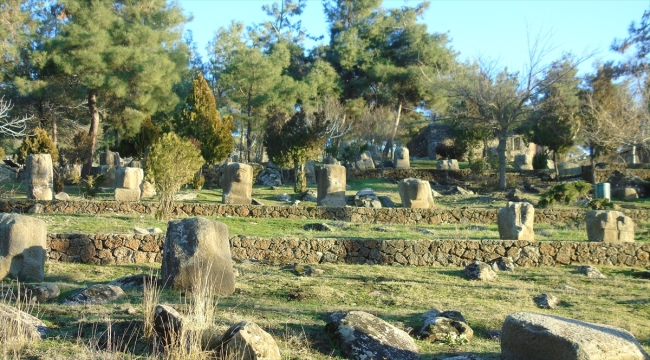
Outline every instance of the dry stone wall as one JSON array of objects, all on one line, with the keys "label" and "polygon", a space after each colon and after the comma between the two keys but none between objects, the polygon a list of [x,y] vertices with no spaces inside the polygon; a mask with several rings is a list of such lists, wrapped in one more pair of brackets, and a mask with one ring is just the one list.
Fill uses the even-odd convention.
[{"label": "dry stone wall", "polygon": [[[230,241],[232,259],[238,262],[251,260],[280,265],[298,263],[335,263],[416,266],[464,266],[476,260],[488,262],[503,256],[511,256],[516,264],[523,267],[587,264],[644,267],[650,266],[650,243],[561,242],[557,241],[540,242],[505,240],[358,240],[351,239],[265,238],[247,236],[231,236]],[[48,257],[49,261],[74,262],[108,265],[115,264],[161,262],[165,235],[83,234],[48,234]]]}]

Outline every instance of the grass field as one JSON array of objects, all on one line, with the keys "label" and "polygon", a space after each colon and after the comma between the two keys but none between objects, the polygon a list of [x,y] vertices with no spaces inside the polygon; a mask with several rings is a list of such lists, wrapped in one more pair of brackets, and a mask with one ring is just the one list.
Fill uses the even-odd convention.
[{"label": "grass field", "polygon": [[[217,334],[240,320],[251,320],[273,335],[280,347],[283,359],[338,359],[338,351],[324,331],[325,319],[329,313],[340,310],[361,310],[369,312],[402,329],[417,329],[421,324],[420,314],[435,308],[443,310],[455,309],[461,311],[475,332],[475,338],[466,345],[434,344],[416,340],[424,359],[441,359],[454,354],[475,353],[484,359],[499,359],[500,348],[498,341],[486,339],[487,330],[499,329],[506,316],[514,311],[531,311],[621,327],[632,332],[646,350],[650,350],[650,280],[636,278],[636,270],[627,268],[601,268],[607,279],[590,279],[574,272],[573,267],[519,268],[513,273],[500,272],[498,281],[489,283],[464,280],[460,268],[402,267],[350,265],[318,265],[325,273],[318,277],[301,277],[294,275],[290,268],[246,262],[235,266],[239,273],[235,294],[219,297],[214,319]],[[34,310],[52,329],[46,341],[25,347],[20,352],[21,358],[42,359],[71,358],[128,358],[153,357],[143,335],[137,332],[118,342],[118,349],[100,353],[107,326],[116,329],[131,321],[141,321],[144,315],[142,290],[128,290],[128,297],[110,305],[73,306],[54,304],[43,304]],[[59,302],[76,290],[97,283],[105,283],[128,274],[145,273],[158,270],[161,264],[112,266],[106,267],[48,262],[45,282],[54,282],[62,289]],[[192,308],[178,291],[164,290],[159,302],[171,304],[187,314]],[[538,309],[532,299],[542,293],[551,293],[563,300],[557,310]],[[136,315],[127,315],[123,310],[132,306],[136,311]]]}]

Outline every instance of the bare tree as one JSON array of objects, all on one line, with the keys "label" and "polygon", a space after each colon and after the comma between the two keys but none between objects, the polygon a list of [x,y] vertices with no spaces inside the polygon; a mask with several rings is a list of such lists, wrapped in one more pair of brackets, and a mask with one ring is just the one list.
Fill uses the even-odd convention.
[{"label": "bare tree", "polygon": [[324,116],[325,120],[329,122],[326,131],[328,139],[336,141],[348,133],[352,128],[352,122],[348,121],[345,107],[337,98],[330,96],[325,96],[320,104],[320,108]]},{"label": "bare tree", "polygon": [[13,118],[9,116],[9,112],[12,110],[13,106],[10,100],[5,101],[4,96],[0,98],[0,134],[8,136],[17,137],[24,137],[26,128],[26,122],[32,118],[32,117]]}]

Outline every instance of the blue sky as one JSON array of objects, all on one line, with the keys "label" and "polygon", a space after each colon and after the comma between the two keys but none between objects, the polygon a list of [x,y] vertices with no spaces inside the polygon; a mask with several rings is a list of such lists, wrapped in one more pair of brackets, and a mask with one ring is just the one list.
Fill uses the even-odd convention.
[{"label": "blue sky", "polygon": [[[580,71],[583,75],[593,70],[595,61],[619,60],[620,56],[609,50],[613,40],[625,38],[631,21],[639,22],[644,11],[650,9],[650,0],[619,0],[545,1],[485,0],[481,1],[459,0],[432,0],[430,8],[421,21],[427,24],[430,32],[449,33],[452,48],[460,53],[459,60],[473,59],[477,57],[496,61],[512,70],[520,70],[527,62],[528,51],[527,34],[534,36],[540,32],[552,34],[551,43],[555,49],[546,59],[547,63],[559,58],[564,52],[571,52],[577,55],[596,50],[596,55],[581,66]],[[194,39],[205,60],[205,47],[219,27],[226,27],[234,20],[249,25],[264,22],[267,18],[261,9],[264,4],[271,4],[274,0],[179,0],[180,4],[187,14],[193,14],[194,20],[186,26],[193,32]],[[327,27],[320,0],[309,0],[302,18],[303,24],[311,35],[327,35]],[[384,7],[415,6],[419,1],[383,0]],[[316,45],[310,42],[309,47]]]}]

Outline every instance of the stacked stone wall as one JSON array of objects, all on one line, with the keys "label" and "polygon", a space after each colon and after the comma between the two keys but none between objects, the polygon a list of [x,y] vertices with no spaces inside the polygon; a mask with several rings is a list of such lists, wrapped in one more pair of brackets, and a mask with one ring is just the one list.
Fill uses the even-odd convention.
[{"label": "stacked stone wall", "polygon": [[[230,241],[232,258],[236,261],[252,260],[279,265],[298,263],[333,263],[417,266],[464,266],[476,260],[488,262],[503,256],[512,257],[516,264],[523,267],[587,264],[644,267],[650,266],[650,243],[561,242],[557,241],[540,242],[493,240],[358,240],[351,239],[265,238],[247,236],[231,236]],[[116,264],[161,262],[165,235],[83,234],[48,234],[48,260],[53,261],[109,265]]]}]

